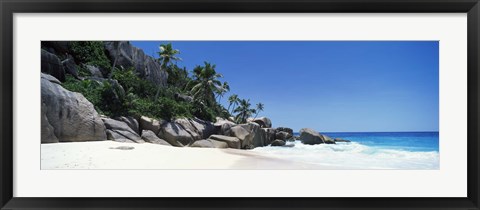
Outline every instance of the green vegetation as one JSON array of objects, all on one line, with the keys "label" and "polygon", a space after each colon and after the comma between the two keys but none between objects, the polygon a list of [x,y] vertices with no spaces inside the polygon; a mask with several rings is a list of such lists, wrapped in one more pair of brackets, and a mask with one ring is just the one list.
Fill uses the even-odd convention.
[{"label": "green vegetation", "polygon": [[88,64],[99,67],[104,75],[108,75],[110,72],[110,65],[111,67],[110,61],[105,53],[104,44],[100,41],[74,41],[71,46],[74,59],[78,62]]},{"label": "green vegetation", "polygon": [[256,113],[256,110],[249,107],[251,106],[249,98],[248,100],[244,99],[241,99],[239,102],[240,105],[234,110],[234,113],[238,113],[235,118],[235,121],[238,123],[245,123],[249,117]]},{"label": "green vegetation", "polygon": [[[171,119],[175,117],[197,117],[204,120],[214,121],[216,117],[229,118],[235,114],[235,120],[239,123],[243,123],[254,114],[262,111],[264,107],[262,103],[257,104],[257,109],[252,109],[249,100],[241,99],[235,94],[228,97],[229,105],[227,110],[220,103],[221,99],[230,89],[228,82],[220,80],[223,76],[216,72],[216,65],[206,62],[202,65],[196,66],[190,74],[185,67],[179,67],[176,62],[182,59],[176,56],[181,52],[172,48],[171,44],[160,45],[159,57],[158,61],[163,69],[168,73],[167,87],[157,87],[149,81],[139,77],[133,68],[121,69],[115,67],[109,68],[110,62],[105,54],[103,44],[99,42],[74,42],[72,46],[75,58],[80,63],[85,63],[98,66],[104,70],[108,70],[108,79],[99,78],[78,80],[69,75],[63,85],[68,90],[82,93],[95,107],[98,112],[111,117],[128,115],[133,116],[147,116],[152,118]],[[89,77],[90,73],[79,65],[79,73],[81,77]],[[232,110],[230,114],[230,109],[233,104]]]}]

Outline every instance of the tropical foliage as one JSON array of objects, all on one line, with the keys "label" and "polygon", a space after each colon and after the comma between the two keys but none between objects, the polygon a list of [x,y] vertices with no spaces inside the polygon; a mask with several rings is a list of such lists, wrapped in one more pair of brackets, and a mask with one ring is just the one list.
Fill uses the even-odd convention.
[{"label": "tropical foliage", "polygon": [[[170,119],[176,117],[197,117],[201,119],[213,121],[217,117],[227,118],[234,116],[235,122],[244,123],[250,117],[263,110],[264,105],[260,103],[253,109],[248,99],[241,99],[235,94],[228,97],[228,108],[223,107],[221,103],[223,96],[231,90],[228,81],[220,81],[224,78],[216,69],[216,65],[208,62],[197,66],[190,72],[184,67],[178,67],[177,62],[182,60],[178,55],[180,51],[173,48],[170,43],[160,45],[158,55],[158,61],[162,69],[168,72],[167,87],[157,87],[149,81],[139,77],[133,68],[117,68],[114,60],[112,65],[105,54],[102,42],[73,42],[73,49],[76,59],[82,62],[98,66],[108,71],[108,79],[89,79],[88,71],[79,66],[80,76],[88,79],[79,80],[67,75],[67,80],[63,85],[66,89],[82,93],[95,107],[99,113],[109,116],[129,115],[134,116],[146,116],[154,118]],[[191,100],[185,100],[190,96]]]}]

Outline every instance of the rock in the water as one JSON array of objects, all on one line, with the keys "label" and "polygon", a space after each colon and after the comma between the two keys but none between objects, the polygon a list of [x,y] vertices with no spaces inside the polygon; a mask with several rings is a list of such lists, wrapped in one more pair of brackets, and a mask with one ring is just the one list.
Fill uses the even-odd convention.
[{"label": "rock in the water", "polygon": [[73,76],[74,78],[79,79],[77,67],[73,58],[74,57],[69,56],[68,58],[63,61],[62,62],[63,67],[66,73],[67,73]]},{"label": "rock in the water", "polygon": [[54,54],[42,49],[41,52],[41,72],[49,74],[53,76],[59,80],[59,81],[64,82],[65,80],[65,71],[61,62],[59,58]]},{"label": "rock in the water", "polygon": [[192,131],[186,129],[181,125],[174,122],[167,122],[162,124],[159,133],[156,135],[160,138],[164,139],[169,143],[174,146],[186,146],[194,142],[195,140],[200,139],[198,136],[192,136]]},{"label": "rock in the water", "polygon": [[300,131],[300,139],[303,144],[310,144],[308,145],[320,144],[325,143],[324,137],[321,134],[314,130],[309,128],[302,128]]},{"label": "rock in the water", "polygon": [[134,131],[138,134],[140,134],[139,125],[138,121],[133,117],[129,116],[125,117],[126,116],[122,116],[115,119],[121,121],[125,123]]},{"label": "rock in the water", "polygon": [[54,133],[54,129],[52,125],[48,121],[48,119],[46,115],[47,108],[45,104],[43,103],[42,102],[41,110],[42,114],[41,115],[41,143],[55,143],[59,142],[58,138],[56,137]]},{"label": "rock in the water", "polygon": [[321,134],[325,143],[328,144],[335,144],[335,140],[330,137],[323,134]]},{"label": "rock in the water", "polygon": [[123,138],[128,139],[137,143],[144,143],[145,141],[133,130],[124,122],[107,118],[103,118],[104,123],[106,127],[109,132],[107,133],[110,140],[125,139]]},{"label": "rock in the water", "polygon": [[284,131],[278,131],[278,129],[275,135],[276,139],[285,140],[292,138],[292,137],[293,136],[288,133]]},{"label": "rock in the water", "polygon": [[90,65],[84,65],[85,69],[87,69],[90,73],[92,77],[103,78],[103,75],[101,71],[98,67]]},{"label": "rock in the water", "polygon": [[140,77],[150,81],[154,84],[160,86],[166,86],[168,74],[165,70],[161,68],[160,63],[156,61],[153,57],[147,55],[140,49],[132,45],[127,41],[108,41],[104,43],[105,49],[107,50],[107,54],[113,62],[117,57],[116,64],[118,66],[122,66],[125,68],[133,67]]},{"label": "rock in the water", "polygon": [[[48,79],[49,77],[42,74],[41,85],[41,103],[45,105],[45,111],[48,121],[54,129],[54,133],[59,142],[73,142],[86,141],[107,140],[105,125],[91,103],[80,93],[72,92],[65,89],[60,85],[55,82],[51,82],[53,79]],[[42,130],[46,126],[42,125]],[[48,140],[42,140],[43,142]]]},{"label": "rock in the water", "polygon": [[205,140],[198,140],[194,142],[194,143],[190,145],[190,147],[194,147],[209,148],[228,148],[228,146],[226,142],[219,141],[211,139],[207,139]]},{"label": "rock in the water", "polygon": [[271,144],[271,146],[283,146],[287,143],[285,141],[278,139],[274,140]]},{"label": "rock in the water", "polygon": [[166,141],[157,137],[155,133],[152,132],[154,131],[147,130],[143,130],[142,133],[141,138],[145,141],[149,143],[156,144],[164,145],[169,146],[171,146],[171,144],[170,144]]},{"label": "rock in the water", "polygon": [[293,129],[286,127],[277,127],[276,130],[276,132],[280,132],[281,131],[286,132],[292,136],[293,138]]},{"label": "rock in the water", "polygon": [[337,142],[352,142],[349,140],[347,140],[339,138],[335,138],[334,141]]},{"label": "rock in the water", "polygon": [[265,117],[263,117],[254,119],[253,120],[252,122],[254,122],[260,125],[261,128],[271,128],[272,126],[271,120],[269,118]]},{"label": "rock in the water", "polygon": [[264,145],[269,145],[275,140],[275,136],[276,132],[275,129],[271,128],[260,128],[263,129],[265,131],[266,135]]},{"label": "rock in the water", "polygon": [[139,125],[141,130],[148,130],[153,131],[156,135],[160,131],[161,125],[162,124],[166,122],[167,121],[162,120],[158,120],[143,116],[142,116],[139,121]]},{"label": "rock in the water", "polygon": [[228,146],[230,148],[240,149],[241,147],[241,143],[239,139],[235,137],[226,136],[220,135],[211,135],[209,138],[209,139],[218,141],[225,142]]}]

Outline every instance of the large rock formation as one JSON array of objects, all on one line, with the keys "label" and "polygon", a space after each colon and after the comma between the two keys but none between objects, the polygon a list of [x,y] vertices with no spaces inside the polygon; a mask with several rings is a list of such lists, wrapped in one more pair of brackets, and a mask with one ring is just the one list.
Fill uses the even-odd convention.
[{"label": "large rock formation", "polygon": [[41,108],[41,143],[55,143],[59,142],[58,138],[55,135],[53,126],[50,124],[48,120],[46,115],[47,109],[45,103],[42,103]]},{"label": "large rock formation", "polygon": [[183,126],[183,128],[187,129],[192,132],[192,136],[195,136],[195,138],[199,138],[197,137],[198,135],[201,139],[205,139],[207,138],[211,135],[215,133],[216,133],[216,129],[214,125],[210,122],[201,120],[201,119],[196,118],[192,119],[182,118],[178,118],[180,119],[175,119],[174,122]]},{"label": "large rock formation", "polygon": [[114,63],[116,58],[116,66],[122,66],[125,68],[133,67],[140,77],[150,81],[156,85],[161,86],[166,86],[167,82],[167,72],[161,68],[160,64],[156,62],[154,58],[145,54],[141,49],[137,48],[132,45],[127,41],[109,41],[104,43],[105,48],[108,53],[107,54]]},{"label": "large rock formation", "polygon": [[[61,142],[107,140],[105,125],[92,105],[82,94],[69,91],[63,88],[58,80],[51,76],[41,73],[41,103],[43,108],[42,113],[46,120],[42,119],[42,137],[47,138],[49,131],[53,127],[55,137]],[[42,142],[55,142],[55,139],[42,139]],[[49,121],[50,126],[45,122]]]},{"label": "large rock formation", "polygon": [[64,82],[65,80],[65,71],[62,63],[58,57],[54,54],[42,49],[41,52],[41,72],[46,73],[53,76],[59,80],[59,81]]},{"label": "large rock formation", "polygon": [[219,135],[213,135],[209,137],[210,140],[214,140],[224,142],[229,146],[227,147],[231,148],[240,149],[241,147],[241,142],[238,138],[234,137]]},{"label": "large rock formation", "polygon": [[133,117],[129,116],[125,117],[126,116],[122,116],[115,119],[123,122],[127,124],[135,133],[140,134],[140,130],[138,121]]},{"label": "large rock formation", "polygon": [[275,140],[271,143],[271,146],[283,146],[287,143],[286,142],[282,140],[277,139]]},{"label": "large rock formation", "polygon": [[142,116],[139,120],[140,131],[141,130],[149,130],[155,133],[156,134],[158,134],[160,130],[162,124],[166,122],[167,121],[161,121],[144,116]]},{"label": "large rock formation", "polygon": [[257,130],[254,137],[252,144],[253,144],[253,148],[266,146],[267,145],[266,142],[267,134],[265,130],[266,129],[261,128],[259,129],[257,129]]},{"label": "large rock formation", "polygon": [[278,131],[278,129],[275,135],[275,138],[280,140],[284,140],[284,141],[289,139],[293,137],[292,135],[284,131]]},{"label": "large rock formation", "polygon": [[228,144],[225,142],[215,140],[211,139],[208,139],[204,140],[198,140],[194,142],[194,143],[189,146],[191,147],[210,148],[228,148]]},{"label": "large rock formation", "polygon": [[131,128],[124,122],[108,118],[103,118],[104,123],[107,129],[107,137],[109,140],[113,140],[118,141],[116,140],[124,141],[121,139],[127,139],[137,143],[144,143],[145,141]]},{"label": "large rock formation", "polygon": [[276,130],[272,128],[260,128],[265,131],[266,135],[264,145],[269,145],[275,140],[276,136]]},{"label": "large rock formation", "polygon": [[277,127],[276,130],[277,133],[281,131],[286,132],[291,136],[293,137],[293,129],[286,127]]},{"label": "large rock formation", "polygon": [[81,79],[80,78],[78,74],[78,69],[76,65],[73,57],[72,56],[68,56],[68,58],[62,61],[63,69],[64,67],[65,72],[71,75],[77,79]]},{"label": "large rock formation", "polygon": [[260,125],[261,128],[270,128],[272,127],[272,123],[270,119],[266,117],[262,117],[260,118],[256,118],[251,121],[254,122]]},{"label": "large rock formation", "polygon": [[142,133],[141,138],[145,141],[149,143],[163,145],[167,146],[171,146],[171,144],[170,144],[166,141],[157,137],[155,133],[152,132],[154,131],[147,130],[143,130]]},{"label": "large rock formation", "polygon": [[241,142],[241,148],[244,149],[250,149],[254,148],[254,138],[257,132],[260,128],[259,124],[254,123],[250,122],[249,123],[236,125],[230,128],[230,136],[235,137],[237,137]]},{"label": "large rock formation", "polygon": [[329,137],[318,132],[312,129],[308,128],[304,128],[300,130],[300,139],[303,144],[310,144],[310,145],[326,143],[333,144],[335,144],[335,141]]},{"label": "large rock formation", "polygon": [[198,140],[202,138],[197,134],[197,135],[192,136],[192,134],[196,134],[192,131],[188,129],[186,129],[180,124],[178,124],[174,122],[167,122],[162,124],[160,129],[157,135],[159,138],[164,139],[172,145],[181,147],[186,146],[192,143],[196,140]]}]

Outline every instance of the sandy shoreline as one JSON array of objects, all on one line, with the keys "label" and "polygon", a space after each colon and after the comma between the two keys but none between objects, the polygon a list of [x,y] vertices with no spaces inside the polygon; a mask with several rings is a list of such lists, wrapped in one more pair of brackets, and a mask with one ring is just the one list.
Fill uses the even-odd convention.
[{"label": "sandy shoreline", "polygon": [[[232,149],[200,148],[182,148],[146,143],[142,144],[130,143],[122,143],[111,141],[97,141],[93,142],[82,142],[41,144],[41,170],[50,169],[335,169],[331,167],[291,161],[285,158],[271,155],[268,155],[253,151]],[[111,149],[119,146],[134,147],[134,149],[130,150]]]}]

